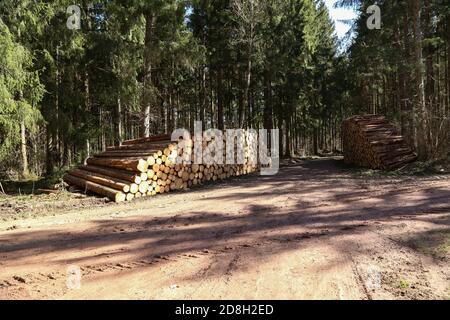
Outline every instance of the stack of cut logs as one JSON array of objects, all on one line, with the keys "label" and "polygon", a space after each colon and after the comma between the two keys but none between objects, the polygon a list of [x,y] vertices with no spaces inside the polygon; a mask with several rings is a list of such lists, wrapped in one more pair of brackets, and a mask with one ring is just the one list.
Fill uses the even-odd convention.
[{"label": "stack of cut logs", "polygon": [[348,164],[353,164],[374,169],[393,170],[416,160],[417,156],[395,127],[387,121],[385,117],[377,115],[367,115],[365,116],[354,116],[344,121],[342,127],[342,133],[344,156],[344,161]]},{"label": "stack of cut logs", "polygon": [[[125,142],[120,146],[108,147],[106,151],[95,155],[87,160],[87,164],[76,169],[69,171],[64,178],[65,182],[84,191],[107,197],[116,202],[130,201],[137,198],[152,196],[176,190],[187,189],[211,181],[215,181],[256,172],[259,166],[250,164],[238,165],[222,165],[216,164],[212,165],[194,164],[177,164],[176,160],[178,156],[186,155],[186,149],[193,149],[193,140],[183,140],[183,148],[170,140],[170,135],[160,135]],[[195,160],[193,151],[190,160],[188,156],[184,161]],[[203,141],[203,148],[208,147],[208,142]],[[224,153],[227,151],[224,143]]]}]

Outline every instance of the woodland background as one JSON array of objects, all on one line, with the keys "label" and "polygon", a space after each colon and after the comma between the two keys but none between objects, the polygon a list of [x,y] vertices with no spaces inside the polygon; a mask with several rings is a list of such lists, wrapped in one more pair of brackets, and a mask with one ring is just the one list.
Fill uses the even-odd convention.
[{"label": "woodland background", "polygon": [[[411,145],[415,146],[421,160],[448,159],[450,120],[450,4],[443,0],[369,1],[341,0],[337,5],[354,7],[361,15],[352,25],[352,37],[348,46],[343,46],[335,36],[333,23],[322,0],[99,0],[92,6],[85,0],[23,1],[1,0],[0,5],[0,179],[17,179],[50,176],[82,161],[89,155],[127,139],[169,132],[176,128],[192,128],[195,120],[203,121],[203,128],[280,128],[281,154],[288,156],[338,153],[341,149],[340,126],[343,119],[354,114],[376,113],[385,115],[398,126]],[[366,25],[368,6],[376,3],[381,7],[382,30],[369,30]],[[80,30],[67,29],[67,6],[77,3],[82,9]]]}]

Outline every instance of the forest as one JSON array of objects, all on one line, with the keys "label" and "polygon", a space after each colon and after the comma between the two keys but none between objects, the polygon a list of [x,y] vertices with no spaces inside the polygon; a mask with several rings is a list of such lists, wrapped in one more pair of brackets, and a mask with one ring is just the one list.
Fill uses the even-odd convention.
[{"label": "forest", "polygon": [[[450,300],[450,0],[0,0],[0,300],[143,300],[152,304],[151,311],[167,313],[165,319],[174,318],[176,305],[191,306],[198,301],[219,317],[242,315],[246,306],[273,306],[272,318],[308,305],[301,300]],[[223,303],[237,306],[231,314],[218,314]],[[159,310],[164,299],[171,300],[170,307]]]},{"label": "forest", "polygon": [[[450,123],[450,6],[445,0],[402,0],[396,1],[340,0],[335,5],[358,11],[357,21],[346,21],[352,26],[347,38],[339,40],[335,33],[334,23],[324,2],[317,0],[100,0],[93,4],[89,1],[57,0],[1,0],[0,8],[0,178],[11,180],[49,176],[83,162],[87,157],[125,140],[172,132],[176,128],[193,129],[194,121],[201,121],[204,128],[280,128],[280,154],[287,157],[315,155],[338,154],[342,151],[341,122],[348,117],[359,114],[382,114],[399,127],[409,144],[415,148],[421,161],[448,159]],[[370,13],[366,9],[376,3],[381,10],[381,29],[367,28]]]}]

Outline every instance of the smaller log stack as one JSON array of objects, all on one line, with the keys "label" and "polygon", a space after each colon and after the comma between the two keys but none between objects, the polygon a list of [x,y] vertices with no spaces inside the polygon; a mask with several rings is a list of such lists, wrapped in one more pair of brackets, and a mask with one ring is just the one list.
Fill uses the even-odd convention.
[{"label": "smaller log stack", "polygon": [[[76,169],[70,171],[65,175],[64,179],[68,184],[101,196],[105,196],[116,202],[130,201],[137,198],[152,196],[176,190],[187,189],[211,181],[216,181],[257,172],[258,166],[250,164],[236,165],[230,165],[176,164],[177,155],[183,156],[183,150],[175,143],[170,140],[170,135],[159,135],[135,140],[125,141],[122,146],[108,147],[106,151],[95,155],[87,160],[87,164]],[[193,140],[184,141],[185,148],[193,150]],[[208,147],[210,142],[203,142],[203,147]],[[194,159],[194,154],[192,153],[192,164]]]},{"label": "smaller log stack", "polygon": [[388,170],[393,170],[416,160],[417,156],[412,149],[394,126],[387,121],[385,117],[377,115],[367,115],[365,116],[355,116],[345,120],[342,126],[342,133],[344,156],[345,163],[358,165],[364,167],[375,169]]}]

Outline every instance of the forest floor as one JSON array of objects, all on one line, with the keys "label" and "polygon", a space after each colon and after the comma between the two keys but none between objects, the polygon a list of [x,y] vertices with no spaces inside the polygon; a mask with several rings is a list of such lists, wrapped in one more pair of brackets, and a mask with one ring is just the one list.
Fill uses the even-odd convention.
[{"label": "forest floor", "polygon": [[[450,175],[402,175],[370,174],[345,167],[336,159],[289,161],[275,177],[251,176],[205,186],[191,191],[169,194],[122,204],[107,203],[101,199],[66,193],[52,195],[0,197],[0,299],[299,299],[450,299]],[[81,270],[81,284],[79,288],[72,287],[74,276],[67,270]]]}]

